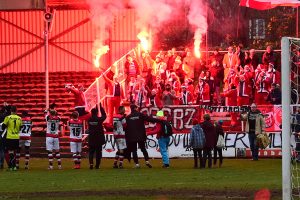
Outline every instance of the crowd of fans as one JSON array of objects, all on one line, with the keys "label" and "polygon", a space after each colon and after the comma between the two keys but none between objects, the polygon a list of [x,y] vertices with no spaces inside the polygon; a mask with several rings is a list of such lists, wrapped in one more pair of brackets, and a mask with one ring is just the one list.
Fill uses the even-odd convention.
[{"label": "crowd of fans", "polygon": [[152,53],[142,52],[140,57],[134,57],[131,55],[127,55],[127,60],[124,67],[124,73],[128,75],[125,82],[127,95],[127,100],[138,105],[140,107],[151,105],[159,107],[167,105],[189,105],[189,104],[242,106],[249,105],[254,102],[258,105],[281,104],[280,75],[280,66],[276,66],[276,56],[271,46],[267,46],[261,60],[253,48],[248,51],[244,51],[241,45],[235,47],[231,46],[228,47],[228,52],[222,55],[217,48],[209,57],[206,64],[202,59],[198,59],[194,57],[192,51],[187,47],[184,52],[177,52],[175,48],[166,52],[161,51],[153,57]]}]

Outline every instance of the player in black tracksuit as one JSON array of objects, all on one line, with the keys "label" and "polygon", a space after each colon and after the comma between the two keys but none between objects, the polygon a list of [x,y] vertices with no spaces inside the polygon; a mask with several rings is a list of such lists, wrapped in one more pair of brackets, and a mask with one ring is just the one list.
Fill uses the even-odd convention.
[{"label": "player in black tracksuit", "polygon": [[146,134],[145,125],[145,121],[152,122],[157,122],[158,120],[149,116],[143,114],[137,111],[137,106],[135,105],[131,105],[130,108],[131,108],[131,112],[126,118],[126,124],[127,124],[125,132],[125,136],[128,148],[130,152],[132,152],[133,159],[136,165],[135,167],[138,168],[140,167],[139,164],[137,153],[137,145],[138,143],[139,147],[143,153],[146,163],[146,164],[149,168],[153,168],[149,162],[149,158],[148,153],[145,147],[145,143],[147,138]]},{"label": "player in black tracksuit", "polygon": [[94,154],[96,151],[96,164],[94,168],[99,169],[102,156],[102,145],[105,144],[105,139],[104,134],[103,125],[102,125],[105,120],[107,116],[105,111],[101,105],[101,103],[100,102],[100,107],[101,117],[98,117],[98,109],[97,107],[92,109],[91,112],[91,116],[88,121],[88,135],[89,133],[88,139],[89,153],[89,157],[90,169],[93,169],[93,160]]}]

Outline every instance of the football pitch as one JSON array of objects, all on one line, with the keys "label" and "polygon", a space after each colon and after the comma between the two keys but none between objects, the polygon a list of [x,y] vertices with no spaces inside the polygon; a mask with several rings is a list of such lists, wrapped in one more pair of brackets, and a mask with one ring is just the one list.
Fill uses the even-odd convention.
[{"label": "football pitch", "polygon": [[256,192],[265,188],[270,190],[272,196],[271,199],[281,199],[281,159],[261,159],[258,161],[253,161],[246,159],[225,159],[222,168],[214,167],[211,169],[193,169],[193,159],[171,159],[171,167],[167,169],[162,168],[160,159],[150,160],[154,167],[151,169],[144,165],[144,161],[140,159],[141,169],[133,169],[133,163],[124,162],[125,169],[112,169],[113,159],[102,159],[101,168],[97,170],[92,170],[88,169],[88,160],[83,158],[82,169],[76,170],[72,169],[73,164],[71,159],[63,159],[63,169],[58,171],[56,163],[54,161],[54,170],[47,170],[48,163],[47,159],[41,159],[35,158],[30,160],[30,170],[24,170],[24,162],[21,160],[20,170],[15,172],[3,170],[0,171],[0,199],[41,199],[45,200],[52,199],[143,199],[157,199],[161,200],[174,199],[253,199]]}]

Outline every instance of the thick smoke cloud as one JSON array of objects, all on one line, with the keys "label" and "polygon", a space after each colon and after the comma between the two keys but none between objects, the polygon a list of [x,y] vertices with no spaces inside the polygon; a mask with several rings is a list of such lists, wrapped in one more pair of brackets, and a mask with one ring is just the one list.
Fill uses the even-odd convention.
[{"label": "thick smoke cloud", "polygon": [[98,63],[97,63],[102,55],[106,53],[109,49],[109,47],[105,45],[105,41],[110,38],[109,37],[109,29],[114,20],[114,16],[117,15],[120,10],[124,9],[124,7],[123,0],[87,0],[87,2],[90,6],[93,24],[97,27],[97,34],[96,39],[94,42],[93,49],[92,51],[95,57],[95,61],[96,61],[95,65],[100,64]]},{"label": "thick smoke cloud", "polygon": [[200,57],[200,51],[199,53],[201,43],[202,41],[202,36],[207,33],[206,32],[208,27],[207,22],[207,6],[203,4],[202,0],[198,0],[194,1],[190,1],[190,8],[188,16],[189,23],[195,28],[194,39],[194,43],[195,53],[198,54],[197,57]]},{"label": "thick smoke cloud", "polygon": [[[139,31],[147,31],[152,30],[152,34],[155,34],[157,30],[167,22],[171,20],[180,13],[184,12],[183,6],[185,7],[189,7],[188,19],[189,23],[194,29],[195,34],[194,38],[198,45],[202,39],[202,35],[206,33],[207,28],[206,11],[206,7],[201,0],[127,0],[128,5],[135,9],[137,14],[137,19],[136,26]],[[93,51],[94,55],[104,54],[107,50],[104,45],[106,40],[109,39],[109,28],[113,22],[114,18],[119,12],[121,10],[125,8],[124,4],[124,0],[87,0],[90,6],[92,15],[92,20],[98,29],[97,39],[94,43],[94,47]]]},{"label": "thick smoke cloud", "polygon": [[156,1],[150,0],[130,0],[130,4],[135,8],[137,13],[138,19],[136,23],[137,28],[141,30],[148,28],[149,24],[152,28],[158,28],[164,22],[170,19],[172,15],[173,10],[171,4],[168,4],[166,0],[154,0]]}]

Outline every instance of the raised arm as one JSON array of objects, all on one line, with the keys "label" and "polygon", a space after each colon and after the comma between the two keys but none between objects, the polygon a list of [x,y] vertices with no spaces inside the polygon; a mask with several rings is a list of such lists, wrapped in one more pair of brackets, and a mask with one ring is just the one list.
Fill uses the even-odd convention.
[{"label": "raised arm", "polygon": [[105,73],[102,73],[104,80],[109,83],[113,85],[114,83],[112,80],[107,77]]},{"label": "raised arm", "polygon": [[102,103],[99,104],[100,108],[101,115],[100,120],[104,121],[107,117],[106,113],[104,109],[101,104]]}]

